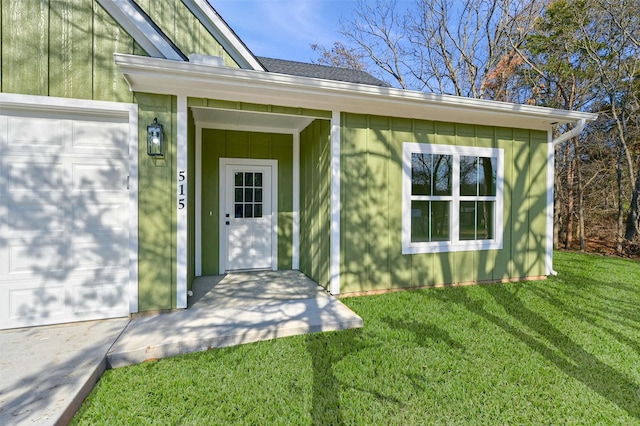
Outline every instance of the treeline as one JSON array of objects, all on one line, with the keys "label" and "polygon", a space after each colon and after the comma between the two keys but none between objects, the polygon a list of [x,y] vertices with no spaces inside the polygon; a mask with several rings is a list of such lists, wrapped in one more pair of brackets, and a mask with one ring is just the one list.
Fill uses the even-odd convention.
[{"label": "treeline", "polygon": [[[342,22],[344,41],[329,47],[314,45],[319,63],[366,70],[397,87],[470,97],[599,113],[599,120],[587,125],[581,135],[556,146],[555,206],[555,243],[558,248],[611,251],[623,255],[638,256],[640,249],[640,0],[467,0],[417,0],[411,3],[391,0],[359,1],[352,17]],[[558,133],[572,130],[560,127]]]}]

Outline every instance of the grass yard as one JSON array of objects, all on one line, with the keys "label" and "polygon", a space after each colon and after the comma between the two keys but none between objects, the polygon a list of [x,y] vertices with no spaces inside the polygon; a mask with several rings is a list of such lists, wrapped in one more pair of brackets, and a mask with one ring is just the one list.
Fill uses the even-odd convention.
[{"label": "grass yard", "polygon": [[343,299],[365,322],[364,329],[291,337],[183,356],[107,371],[73,421],[77,424],[185,424],[202,425],[225,424],[330,424],[410,425],[415,424],[640,424],[640,262],[571,253],[557,252],[554,267],[560,274],[545,281],[399,292],[383,295]]}]

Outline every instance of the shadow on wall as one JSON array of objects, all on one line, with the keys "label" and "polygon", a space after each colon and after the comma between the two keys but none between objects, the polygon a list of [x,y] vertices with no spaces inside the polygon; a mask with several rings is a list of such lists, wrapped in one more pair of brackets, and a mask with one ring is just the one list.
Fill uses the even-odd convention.
[{"label": "shadow on wall", "polygon": [[128,289],[129,270],[128,263],[129,210],[128,205],[128,123],[109,121],[94,117],[79,118],[73,121],[64,116],[49,115],[45,118],[26,117],[18,111],[0,118],[4,122],[2,167],[0,171],[0,207],[6,212],[0,216],[0,251],[1,255],[0,290],[5,301],[0,320],[2,327],[10,327],[127,315],[129,310]]},{"label": "shadow on wall", "polygon": [[[341,218],[342,274],[341,287],[344,292],[496,280],[544,275],[546,206],[546,153],[543,149],[531,150],[530,146],[535,144],[533,133],[518,130],[417,121],[404,119],[347,115],[343,131],[341,175],[341,209],[343,213]],[[449,144],[503,148],[505,153],[504,203],[502,228],[504,241],[502,250],[402,255],[402,142]]]}]

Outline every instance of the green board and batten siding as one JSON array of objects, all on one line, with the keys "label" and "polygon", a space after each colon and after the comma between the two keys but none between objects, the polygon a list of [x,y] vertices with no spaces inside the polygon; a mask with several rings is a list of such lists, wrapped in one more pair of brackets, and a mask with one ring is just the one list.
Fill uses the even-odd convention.
[{"label": "green board and batten siding", "polygon": [[146,55],[136,42],[93,0],[1,0],[0,50],[1,66],[2,73],[0,91],[8,93],[126,102],[133,102],[133,96],[113,60],[113,53]]},{"label": "green board and batten siding", "polygon": [[[544,276],[546,216],[547,137],[546,132],[349,114],[343,114],[341,142],[341,293],[408,287]],[[402,142],[414,142],[503,148],[505,155],[504,186],[504,244],[502,250],[406,255],[402,255]]]},{"label": "green board and batten siding", "polygon": [[316,120],[310,125],[304,129],[300,136],[300,270],[325,288],[329,287],[330,234],[330,120]]}]

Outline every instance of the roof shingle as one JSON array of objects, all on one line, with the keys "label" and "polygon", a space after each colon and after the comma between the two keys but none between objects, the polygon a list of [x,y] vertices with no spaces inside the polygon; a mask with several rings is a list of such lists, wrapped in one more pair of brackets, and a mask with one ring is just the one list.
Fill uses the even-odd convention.
[{"label": "roof shingle", "polygon": [[376,78],[364,71],[314,64],[285,60],[262,57],[256,57],[269,72],[297,76],[323,79],[384,87],[391,87],[386,83]]}]

